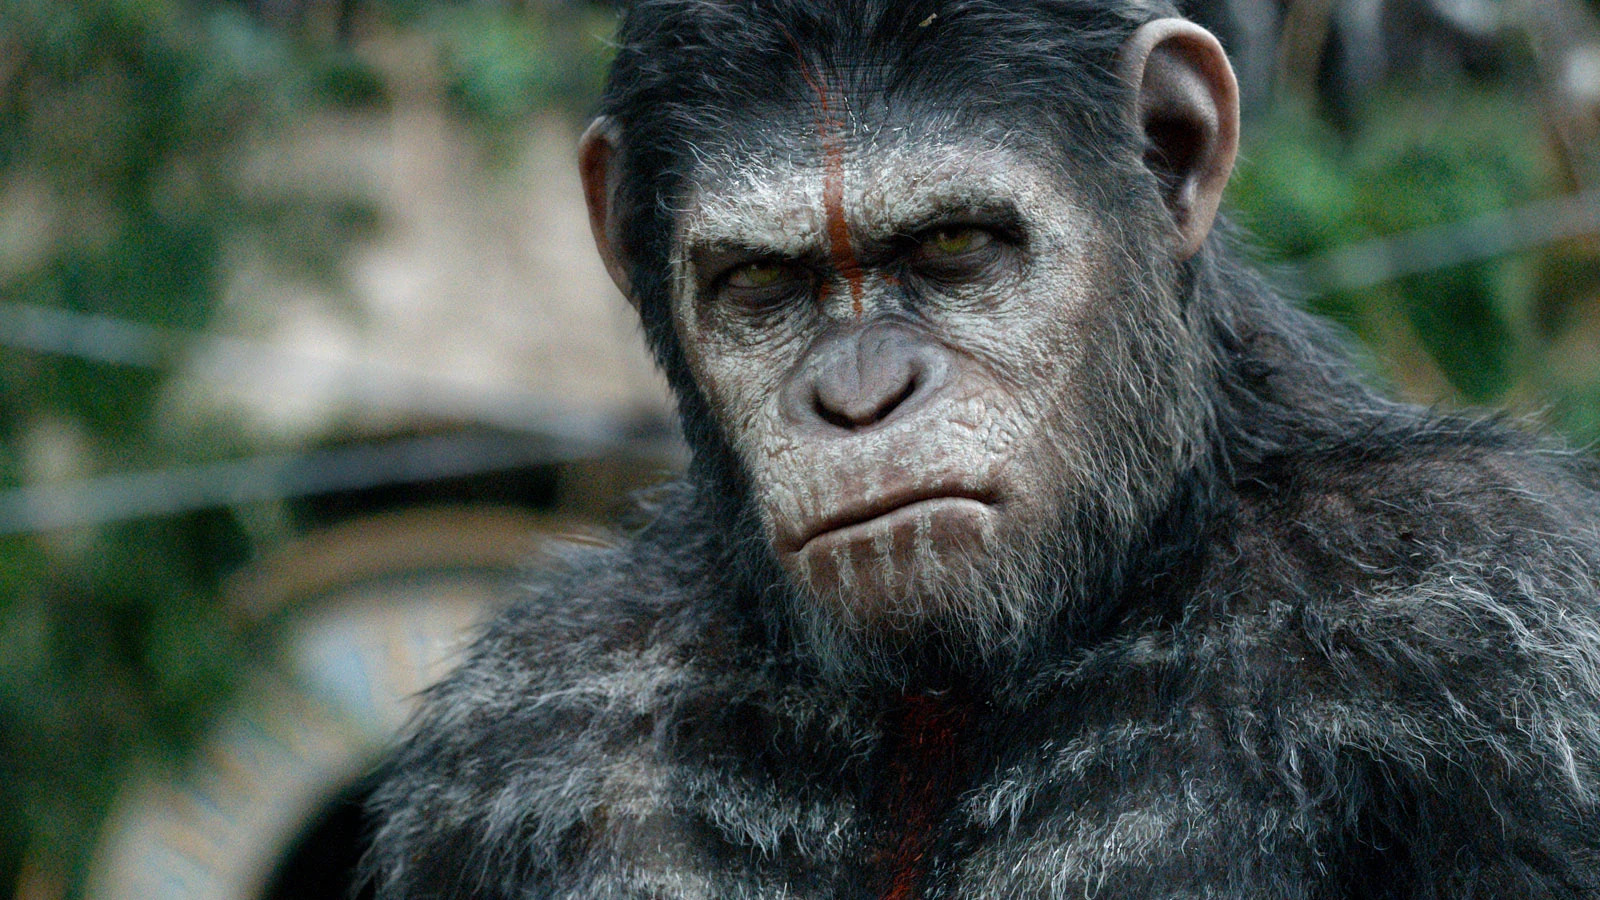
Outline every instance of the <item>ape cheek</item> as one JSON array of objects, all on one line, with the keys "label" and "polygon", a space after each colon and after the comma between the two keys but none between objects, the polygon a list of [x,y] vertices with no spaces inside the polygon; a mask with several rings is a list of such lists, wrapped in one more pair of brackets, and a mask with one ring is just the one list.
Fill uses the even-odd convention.
[{"label": "ape cheek", "polygon": [[[753,357],[719,346],[714,339],[699,337],[686,344],[685,351],[690,368],[709,405],[719,411],[719,420],[726,436],[759,483],[772,483],[774,473],[779,487],[790,480],[783,472],[792,466],[789,458],[796,448],[796,441],[781,425],[777,401],[781,373],[785,370],[785,365],[773,362],[771,353]],[[680,325],[680,333],[696,334]]]}]

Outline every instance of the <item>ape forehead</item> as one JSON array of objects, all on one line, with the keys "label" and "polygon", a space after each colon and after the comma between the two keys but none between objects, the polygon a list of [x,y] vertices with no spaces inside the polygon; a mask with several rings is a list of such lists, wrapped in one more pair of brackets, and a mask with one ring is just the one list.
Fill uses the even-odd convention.
[{"label": "ape forehead", "polygon": [[949,141],[878,132],[867,138],[853,139],[833,153],[826,148],[799,151],[769,147],[700,155],[679,217],[678,244],[684,248],[746,248],[789,257],[808,254],[837,234],[837,223],[829,222],[830,208],[842,212],[852,238],[861,244],[881,241],[939,223],[971,217],[981,222],[998,218],[1036,219],[1066,228],[1080,206],[1059,170],[1018,146],[977,140]]}]

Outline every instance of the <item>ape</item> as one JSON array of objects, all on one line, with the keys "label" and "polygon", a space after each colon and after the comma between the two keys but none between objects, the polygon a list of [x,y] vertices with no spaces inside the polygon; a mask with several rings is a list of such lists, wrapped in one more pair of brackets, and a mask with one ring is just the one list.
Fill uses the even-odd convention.
[{"label": "ape", "polygon": [[1217,42],[1159,0],[636,0],[626,12],[602,114],[581,143],[580,161],[598,245],[675,389],[694,462],[685,480],[654,497],[640,531],[610,550],[581,554],[493,623],[455,674],[436,688],[381,792],[371,870],[385,898],[1550,898],[1600,897],[1600,476],[1582,461],[1501,426],[1386,402],[1357,383],[1335,342],[1236,264],[1213,224],[1236,145],[1236,85]]}]

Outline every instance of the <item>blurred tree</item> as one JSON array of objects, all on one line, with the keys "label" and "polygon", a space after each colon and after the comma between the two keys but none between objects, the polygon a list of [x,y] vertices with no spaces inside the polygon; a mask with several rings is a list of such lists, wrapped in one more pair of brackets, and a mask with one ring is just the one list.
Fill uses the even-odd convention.
[{"label": "blurred tree", "polygon": [[[1360,19],[1359,4],[1289,3],[1280,22],[1280,4],[1238,0],[1196,0],[1195,9],[1233,29],[1237,41],[1253,35],[1268,56],[1289,59],[1280,40],[1318,46],[1332,40],[1341,75],[1308,94],[1303,68],[1279,66],[1278,102],[1260,107],[1232,191],[1234,207],[1268,260],[1384,262],[1383,253],[1412,255],[1389,276],[1355,279],[1361,286],[1303,284],[1310,306],[1344,323],[1388,362],[1388,373],[1415,399],[1508,404],[1522,412],[1541,413],[1584,443],[1600,439],[1600,333],[1596,327],[1600,303],[1600,195],[1596,193],[1593,135],[1600,129],[1600,68],[1573,63],[1600,58],[1600,25],[1582,5],[1564,0],[1543,4],[1488,4],[1472,0],[1374,0],[1373,36],[1353,42],[1349,28]],[[1334,27],[1330,35],[1305,23],[1307,10],[1320,10]],[[1366,54],[1382,64],[1359,69],[1372,77],[1354,78],[1351,61]],[[1539,217],[1575,219],[1577,228],[1538,221]],[[1353,245],[1371,246],[1367,255],[1333,251]]]},{"label": "blurred tree", "polygon": [[[1328,249],[1425,226],[1455,224],[1482,213],[1524,203],[1550,190],[1549,176],[1529,135],[1537,135],[1538,119],[1506,95],[1468,90],[1446,97],[1409,87],[1373,99],[1364,110],[1364,125],[1343,136],[1291,104],[1280,107],[1256,126],[1231,192],[1235,207],[1255,238],[1278,260],[1309,257]],[[1521,327],[1530,310],[1528,259],[1489,260],[1408,277],[1359,292],[1344,291],[1307,298],[1313,308],[1349,327],[1385,359],[1406,358],[1419,343],[1447,381],[1468,401],[1487,402],[1502,398],[1514,379]],[[1437,388],[1422,383],[1409,385],[1425,396]]]},{"label": "blurred tree", "polygon": [[[242,247],[273,251],[286,276],[337,279],[347,243],[379,224],[371,204],[310,185],[271,195],[249,180],[250,161],[273,132],[329,105],[382,114],[398,72],[384,50],[421,38],[457,114],[500,142],[545,109],[589,109],[599,88],[610,14],[590,4],[558,2],[462,4],[407,0],[81,0],[0,0],[0,323],[0,432],[0,492],[103,474],[157,469],[250,452],[238,434],[182,431],[160,419],[159,404],[187,336],[207,328]],[[17,884],[46,895],[76,891],[85,858],[114,793],[138,770],[178,765],[263,644],[220,609],[216,598],[222,577],[255,552],[252,510],[222,510],[29,535],[0,532],[0,896],[11,896]],[[175,337],[155,348],[128,344],[126,324]],[[73,313],[76,325],[36,314],[40,310]]]},{"label": "blurred tree", "polygon": [[442,7],[433,11],[430,26],[438,35],[449,95],[456,107],[469,116],[497,123],[524,122],[530,113],[553,107],[587,110],[597,98],[605,73],[605,54],[594,52],[601,47],[600,37],[610,32],[610,15],[576,7],[557,7],[552,11],[519,11],[483,4]]},{"label": "blurred tree", "polygon": [[[349,202],[308,197],[259,197],[244,188],[238,171],[254,137],[307,102],[290,44],[228,9],[159,0],[5,0],[0,5],[0,251],[0,304],[13,313],[41,307],[191,333],[206,326],[218,301],[232,243],[269,231],[291,267],[330,259],[363,218]],[[228,511],[217,511],[171,519],[33,535],[0,535],[0,894],[26,858],[35,880],[71,882],[112,792],[139,761],[176,760],[235,681],[245,644],[211,599],[221,575],[251,551],[245,531]],[[227,453],[228,441],[172,431],[154,414],[171,359],[132,360],[110,335],[86,328],[70,336],[81,356],[45,355],[21,347],[40,335],[10,333],[0,345],[0,490],[100,473],[147,468]]]}]

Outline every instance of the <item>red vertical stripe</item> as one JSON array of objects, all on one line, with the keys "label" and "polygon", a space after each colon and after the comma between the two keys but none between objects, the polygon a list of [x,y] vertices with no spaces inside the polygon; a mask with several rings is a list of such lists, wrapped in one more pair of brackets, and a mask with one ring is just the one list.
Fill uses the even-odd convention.
[{"label": "red vertical stripe", "polygon": [[965,773],[959,743],[969,719],[967,708],[944,697],[922,695],[905,698],[897,729],[897,741],[888,763],[890,793],[885,811],[896,836],[883,861],[888,877],[882,900],[916,900],[926,875],[932,839],[940,821],[958,793]]},{"label": "red vertical stripe", "polygon": [[850,288],[853,314],[858,320],[863,315],[864,275],[854,245],[843,202],[845,182],[845,151],[842,122],[833,111],[834,95],[807,63],[797,41],[791,35],[789,39],[795,50],[801,76],[817,97],[819,109],[817,132],[823,155],[824,176],[823,195],[824,213],[830,250],[830,260],[837,271],[845,277]]}]

